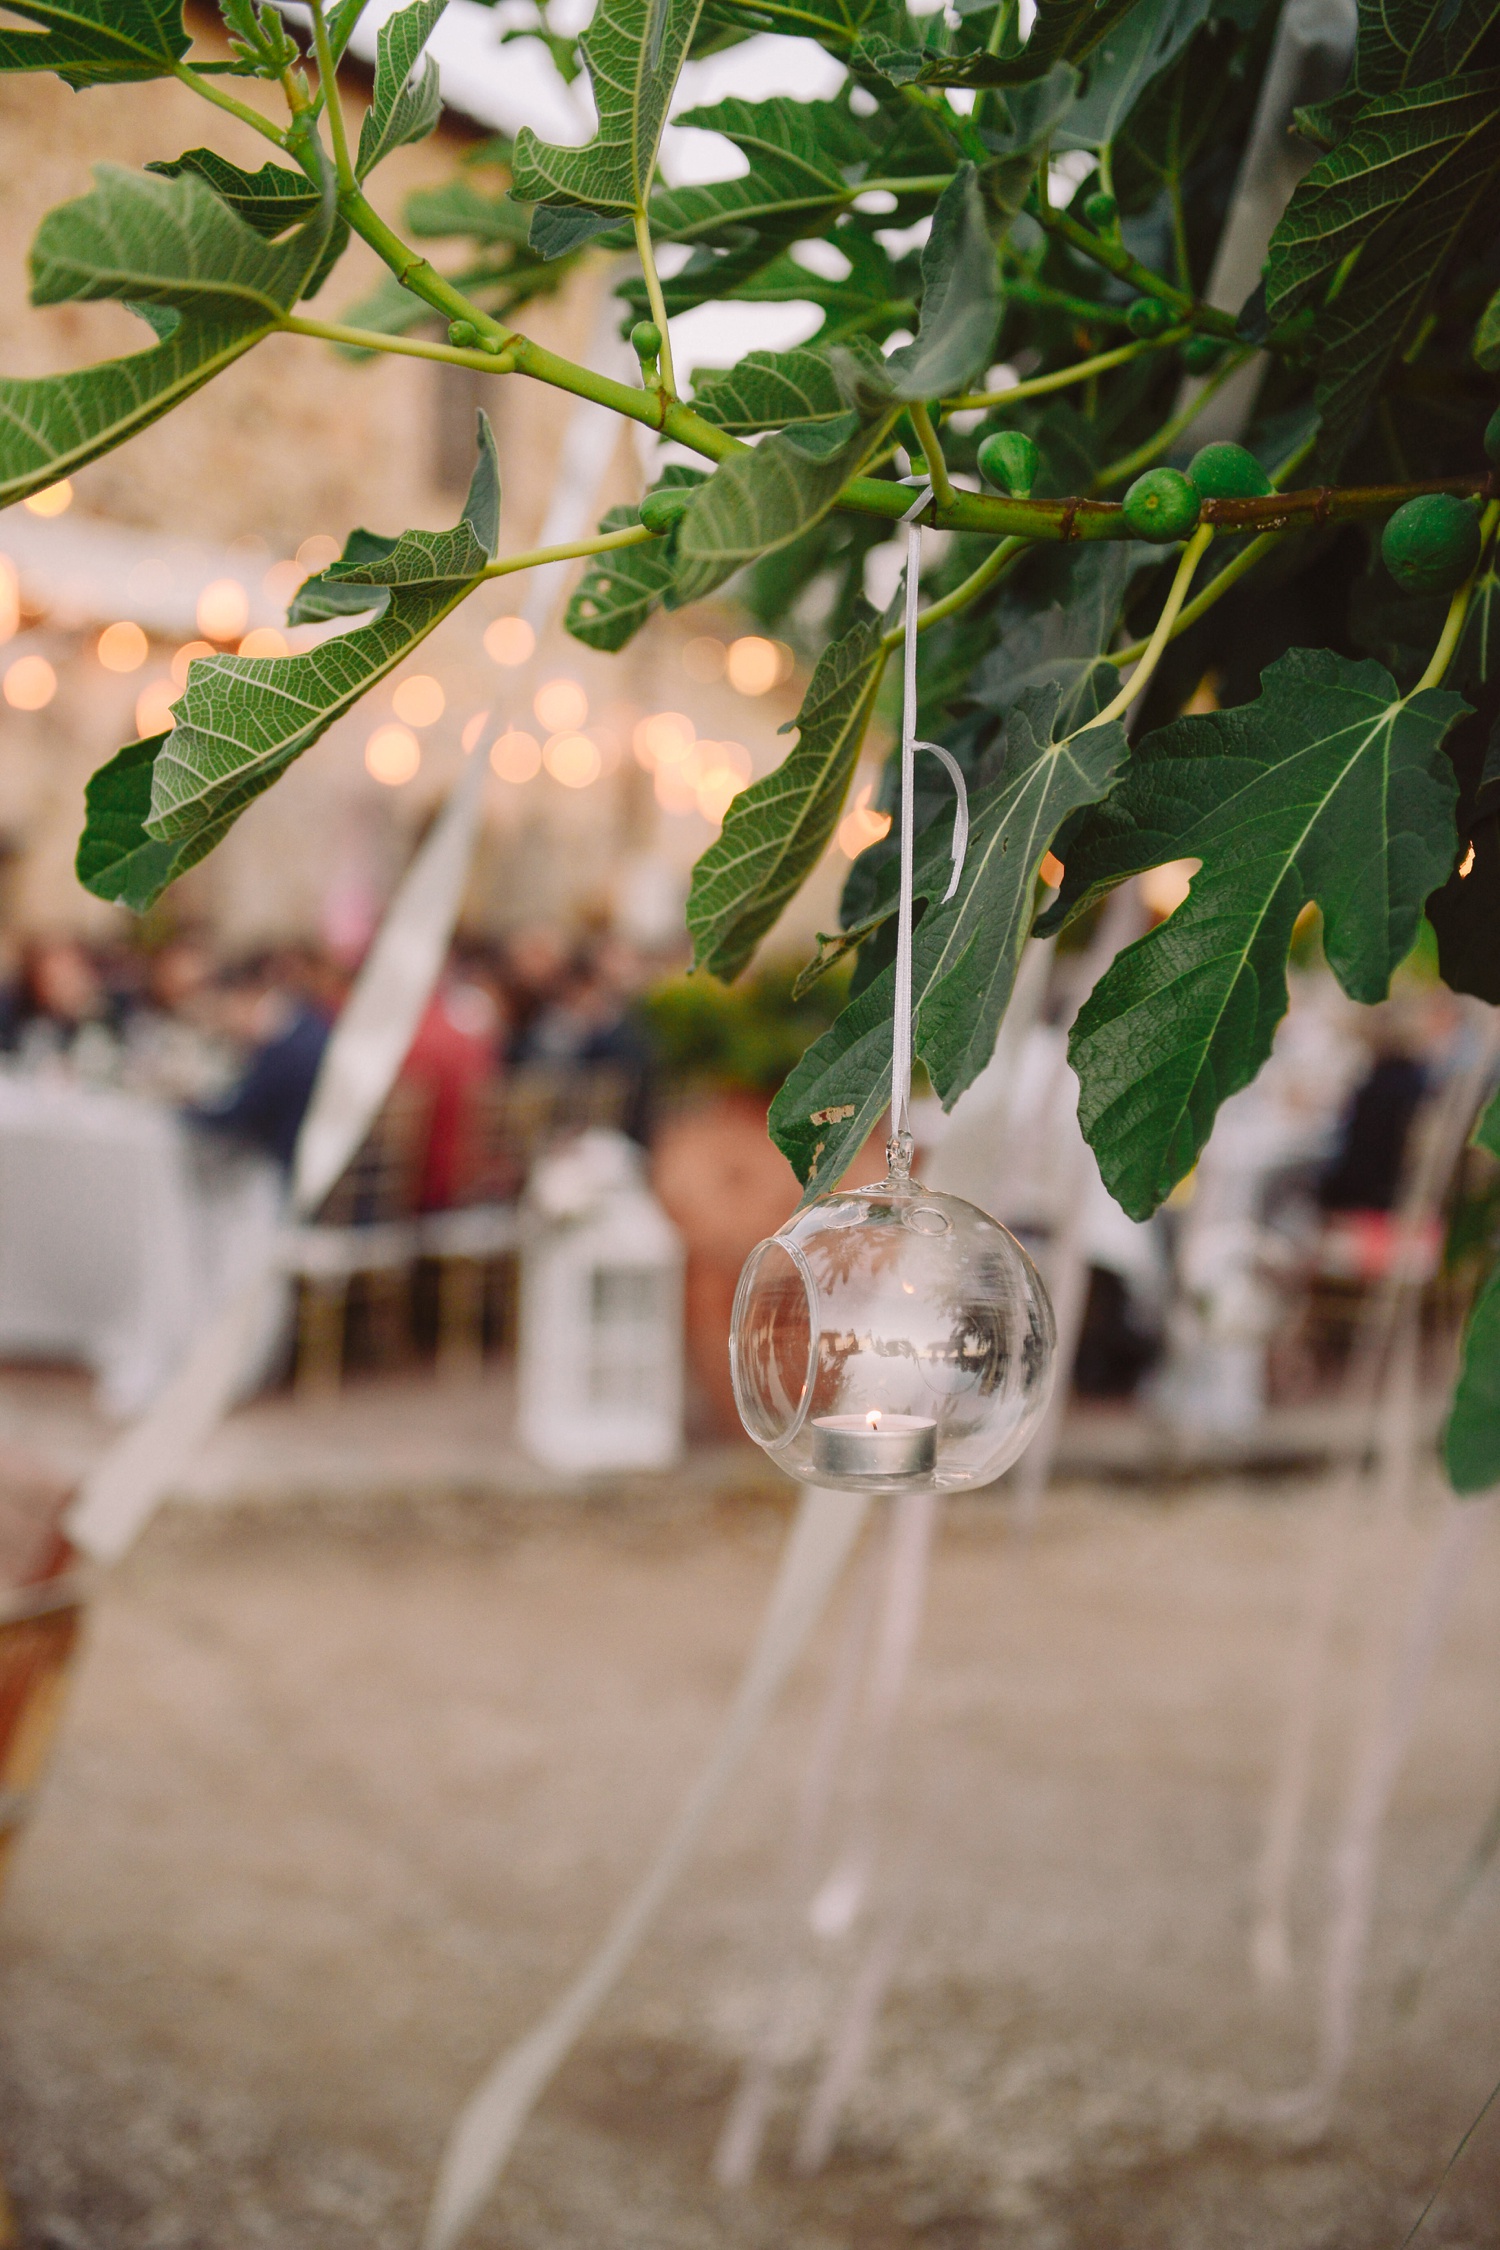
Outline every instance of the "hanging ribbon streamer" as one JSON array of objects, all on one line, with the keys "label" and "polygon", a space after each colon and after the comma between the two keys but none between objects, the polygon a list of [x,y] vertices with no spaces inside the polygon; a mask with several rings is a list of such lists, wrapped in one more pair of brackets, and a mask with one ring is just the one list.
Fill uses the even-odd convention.
[{"label": "hanging ribbon streamer", "polygon": [[921,534],[920,515],[933,497],[930,479],[922,477],[903,480],[918,487],[916,498],[905,516],[906,542],[900,802],[900,862],[891,1091],[891,1135],[893,1144],[909,1151],[909,1112],[913,1031],[912,968],[914,865],[914,772],[916,751],[928,751],[941,762],[953,784],[957,800],[952,845],[952,874],[941,903],[946,905],[957,892],[967,848],[969,817],[966,783],[961,769],[946,748],[916,736],[918,704],[916,674]]},{"label": "hanging ribbon streamer", "polygon": [[657,1913],[692,1856],[700,1834],[757,1737],[783,1685],[833,1593],[865,1519],[870,1502],[865,1494],[808,1488],[804,1493],[759,1636],[717,1742],[657,1857],[591,1960],[534,2029],[503,2056],[465,2104],[445,2149],[422,2241],[424,2250],[455,2250],[488,2198],[532,2109],[579,2036],[624,1973]]}]

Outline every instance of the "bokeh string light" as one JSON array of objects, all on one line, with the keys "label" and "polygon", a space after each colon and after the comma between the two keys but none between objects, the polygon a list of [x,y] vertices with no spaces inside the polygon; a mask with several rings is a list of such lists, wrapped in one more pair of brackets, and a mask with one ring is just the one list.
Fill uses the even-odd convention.
[{"label": "bokeh string light", "polygon": [[392,704],[397,718],[410,728],[422,728],[435,724],[442,716],[446,707],[446,696],[441,684],[432,676],[424,674],[410,674],[398,681],[393,692]]},{"label": "bokeh string light", "polygon": [[482,643],[492,661],[505,668],[514,668],[527,663],[534,652],[536,643],[535,632],[527,620],[518,616],[508,615],[492,620],[485,630]]},{"label": "bokeh string light", "polygon": [[181,691],[182,683],[171,677],[159,677],[147,683],[138,696],[135,707],[135,722],[139,736],[145,738],[170,731],[176,725],[171,706]]},{"label": "bokeh string light", "polygon": [[23,505],[33,515],[43,518],[57,517],[68,510],[74,496],[71,481],[65,478],[25,497]]},{"label": "bokeh string light", "polygon": [[57,688],[57,675],[51,663],[39,655],[27,655],[16,659],[5,673],[3,687],[5,699],[13,708],[25,712],[34,712],[45,708],[52,700]]},{"label": "bokeh string light", "polygon": [[543,747],[542,758],[547,770],[560,784],[573,789],[581,789],[590,785],[599,777],[602,767],[600,752],[590,736],[574,731],[552,735]]},{"label": "bokeh string light", "polygon": [[376,782],[388,787],[399,787],[415,778],[421,763],[421,747],[415,735],[404,725],[389,723],[375,728],[366,742],[364,756],[367,771]]},{"label": "bokeh string light", "polygon": [[149,656],[149,639],[139,624],[131,620],[121,620],[106,626],[100,634],[96,646],[98,661],[105,670],[120,674],[128,674],[139,670]]},{"label": "bokeh string light", "polygon": [[538,721],[550,733],[568,733],[583,728],[589,713],[588,697],[581,685],[571,677],[561,676],[544,683],[535,694],[533,708]]},{"label": "bokeh string light", "polygon": [[239,580],[225,577],[210,582],[199,594],[196,606],[196,622],[200,633],[212,641],[221,642],[236,640],[246,631],[249,617],[249,601],[244,587]]},{"label": "bokeh string light", "polygon": [[541,746],[533,735],[521,729],[508,728],[492,743],[489,755],[492,769],[501,780],[516,784],[523,784],[535,778],[541,768]]}]

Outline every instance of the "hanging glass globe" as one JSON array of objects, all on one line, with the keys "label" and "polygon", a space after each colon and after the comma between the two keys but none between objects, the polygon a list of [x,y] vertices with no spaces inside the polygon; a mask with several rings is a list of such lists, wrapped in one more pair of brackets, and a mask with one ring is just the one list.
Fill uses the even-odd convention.
[{"label": "hanging glass globe", "polygon": [[1050,1395],[1056,1331],[1050,1299],[1030,1256],[1004,1227],[971,1202],[923,1189],[909,1174],[909,1148],[892,1141],[883,1182],[820,1196],[752,1251],[740,1275],[729,1349],[736,1401],[747,1432],[792,1476],[816,1485],[879,1492],[926,1483],[945,1490],[987,1484],[1017,1458],[1033,1434]]}]

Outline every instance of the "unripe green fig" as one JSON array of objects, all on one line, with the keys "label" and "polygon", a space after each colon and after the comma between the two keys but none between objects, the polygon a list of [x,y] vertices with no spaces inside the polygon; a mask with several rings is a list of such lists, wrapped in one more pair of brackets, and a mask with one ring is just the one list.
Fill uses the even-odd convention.
[{"label": "unripe green fig", "polygon": [[1500,407],[1498,407],[1486,426],[1483,440],[1485,453],[1493,466],[1500,469]]},{"label": "unripe green fig", "polygon": [[1202,448],[1190,462],[1186,475],[1202,500],[1262,498],[1272,492],[1271,480],[1260,463],[1248,450],[1232,442],[1220,441]]},{"label": "unripe green fig", "polygon": [[1160,467],[1143,473],[1127,490],[1123,504],[1124,519],[1137,537],[1153,543],[1165,543],[1184,537],[1198,524],[1201,496],[1188,478],[1172,468]]},{"label": "unripe green fig", "polygon": [[1175,318],[1169,307],[1153,296],[1139,296],[1127,309],[1125,317],[1128,327],[1135,336],[1147,339],[1159,336],[1175,324]]},{"label": "unripe green fig", "polygon": [[1083,216],[1088,225],[1095,230],[1102,233],[1113,229],[1118,218],[1118,208],[1115,197],[1104,190],[1089,195],[1083,206]]},{"label": "unripe green fig", "polygon": [[679,523],[690,505],[692,492],[679,488],[667,488],[648,493],[640,503],[639,515],[642,525],[655,536],[665,536]]},{"label": "unripe green fig", "polygon": [[1447,594],[1456,590],[1472,572],[1479,559],[1482,543],[1478,517],[1471,502],[1450,494],[1434,493],[1417,496],[1400,507],[1387,521],[1381,540],[1381,555],[1391,575],[1402,588],[1414,593]]},{"label": "unripe green fig", "polygon": [[450,345],[456,348],[472,348],[479,342],[479,332],[473,323],[464,319],[457,319],[450,323],[447,334]]},{"label": "unripe green fig", "polygon": [[1185,369],[1191,374],[1207,374],[1220,364],[1227,348],[1225,341],[1205,334],[1195,334],[1187,339],[1182,346],[1181,357]]},{"label": "unripe green fig", "polygon": [[979,445],[977,459],[981,475],[998,490],[1023,499],[1031,494],[1040,466],[1040,456],[1037,446],[1029,436],[1017,431],[1004,430],[990,433]]},{"label": "unripe green fig", "polygon": [[639,360],[644,364],[655,362],[659,357],[662,345],[661,330],[655,322],[650,320],[641,320],[632,327],[630,334],[630,342]]}]

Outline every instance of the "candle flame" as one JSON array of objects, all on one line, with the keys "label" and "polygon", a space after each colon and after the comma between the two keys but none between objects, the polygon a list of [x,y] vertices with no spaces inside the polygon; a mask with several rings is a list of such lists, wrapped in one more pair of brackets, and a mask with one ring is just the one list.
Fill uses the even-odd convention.
[{"label": "candle flame", "polygon": [[881,1422],[881,1413],[879,1409],[869,1410],[866,1416],[867,1425],[872,1430],[878,1430]]}]

